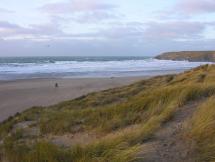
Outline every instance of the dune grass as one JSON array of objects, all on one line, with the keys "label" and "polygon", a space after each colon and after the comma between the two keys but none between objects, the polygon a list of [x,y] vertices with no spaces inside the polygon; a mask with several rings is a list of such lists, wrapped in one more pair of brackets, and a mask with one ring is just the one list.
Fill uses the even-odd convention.
[{"label": "dune grass", "polygon": [[198,154],[198,160],[201,161],[214,161],[215,159],[215,98],[214,96],[210,98],[201,105],[200,106],[197,111],[194,115],[191,121],[191,129],[189,133],[189,137],[196,142],[196,146],[195,147]]},{"label": "dune grass", "polygon": [[[82,162],[126,162],[128,161],[135,162],[140,160],[144,162],[144,156],[142,160],[136,156],[140,150],[143,143],[152,137],[155,132],[161,128],[162,124],[168,122],[180,108],[182,106],[187,104],[191,101],[196,101],[202,98],[209,98],[215,94],[215,66],[210,65],[205,65],[178,75],[161,76],[146,80],[127,86],[90,94],[77,99],[57,104],[53,106],[42,108],[33,108],[28,110],[9,119],[0,125],[0,136],[3,143],[0,148],[0,153],[10,162],[59,162],[63,161]],[[198,147],[202,147],[199,151],[202,159],[210,159],[215,152],[215,146],[207,144],[207,138],[214,135],[213,122],[213,103],[213,97],[204,105],[198,111],[192,120],[192,128],[189,136],[198,143]],[[92,132],[98,136],[97,140],[93,140],[87,144],[81,144],[69,147],[63,147],[54,144],[45,137],[52,135],[62,136],[68,134],[84,133],[86,132]],[[15,130],[16,124],[24,121],[35,121],[33,127],[40,129],[40,135],[33,137],[26,136],[26,130]],[[205,109],[208,109],[206,114],[202,116]],[[211,154],[208,154],[209,148],[212,148]],[[206,136],[204,131],[211,131]],[[207,130],[209,124],[211,128]]]}]

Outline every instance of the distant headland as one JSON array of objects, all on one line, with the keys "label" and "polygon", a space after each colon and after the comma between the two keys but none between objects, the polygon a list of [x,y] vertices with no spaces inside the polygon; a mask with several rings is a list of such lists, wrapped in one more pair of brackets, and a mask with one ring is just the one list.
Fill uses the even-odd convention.
[{"label": "distant headland", "polygon": [[163,60],[170,60],[179,61],[186,60],[192,62],[215,62],[215,51],[183,51],[179,52],[170,52],[164,53],[155,57],[156,59]]}]

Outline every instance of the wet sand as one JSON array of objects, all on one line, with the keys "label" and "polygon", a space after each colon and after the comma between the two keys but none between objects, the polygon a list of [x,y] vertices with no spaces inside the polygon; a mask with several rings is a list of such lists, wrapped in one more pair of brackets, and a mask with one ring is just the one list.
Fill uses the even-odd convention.
[{"label": "wet sand", "polygon": [[[31,79],[27,80],[7,81],[0,81],[0,122],[17,113],[17,112],[21,112],[31,107],[36,106],[46,106],[55,104],[64,101],[76,98],[89,93],[92,92],[98,91],[130,84],[136,81],[147,78],[145,77],[126,77],[121,78],[90,78],[68,79]],[[59,87],[55,89],[55,83],[58,83]]]}]

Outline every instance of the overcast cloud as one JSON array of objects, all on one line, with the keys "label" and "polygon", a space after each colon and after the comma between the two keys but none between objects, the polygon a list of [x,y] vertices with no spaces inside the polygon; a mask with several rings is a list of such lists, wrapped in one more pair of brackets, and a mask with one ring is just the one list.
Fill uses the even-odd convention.
[{"label": "overcast cloud", "polygon": [[134,56],[155,55],[167,51],[190,50],[214,50],[215,36],[215,0],[166,0],[165,4],[162,0],[136,0],[132,1],[121,0],[117,1],[111,0],[49,0],[45,1],[39,0],[34,0],[31,2],[24,0],[19,1],[19,5],[16,0],[2,0],[0,7],[0,47],[1,51],[0,56],[16,56],[21,55],[27,56],[64,55],[79,56],[92,55],[96,56],[111,55],[129,55]]}]

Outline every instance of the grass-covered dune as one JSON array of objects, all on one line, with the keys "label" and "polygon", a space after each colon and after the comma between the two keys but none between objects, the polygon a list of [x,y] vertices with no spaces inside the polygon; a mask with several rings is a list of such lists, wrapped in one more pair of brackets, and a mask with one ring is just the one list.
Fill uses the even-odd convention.
[{"label": "grass-covered dune", "polygon": [[[128,86],[123,87],[90,94],[70,101],[63,102],[53,106],[47,107],[35,107],[8,119],[0,125],[0,161],[5,162],[112,162],[161,161],[165,159],[158,158],[165,158],[172,153],[182,161],[215,161],[215,65],[205,65],[177,75],[160,76],[138,82]],[[186,149],[186,156],[181,154],[177,155],[168,151],[165,156],[158,156],[152,153],[154,150],[149,147],[150,143],[156,145],[155,149],[159,149],[162,143],[161,134],[165,134],[164,139],[168,141],[168,137],[177,142],[170,145],[163,145],[168,148],[177,148],[177,153],[183,153]],[[161,130],[173,129],[170,124],[174,124],[180,121],[181,125],[177,132],[167,136],[168,131]],[[157,151],[163,152],[165,150],[161,149]],[[174,161],[172,158],[168,161]]]},{"label": "grass-covered dune", "polygon": [[164,53],[154,58],[157,58],[155,59],[166,60],[172,60],[179,61],[186,60],[192,62],[215,62],[215,51],[182,51],[180,52],[170,52]]}]

